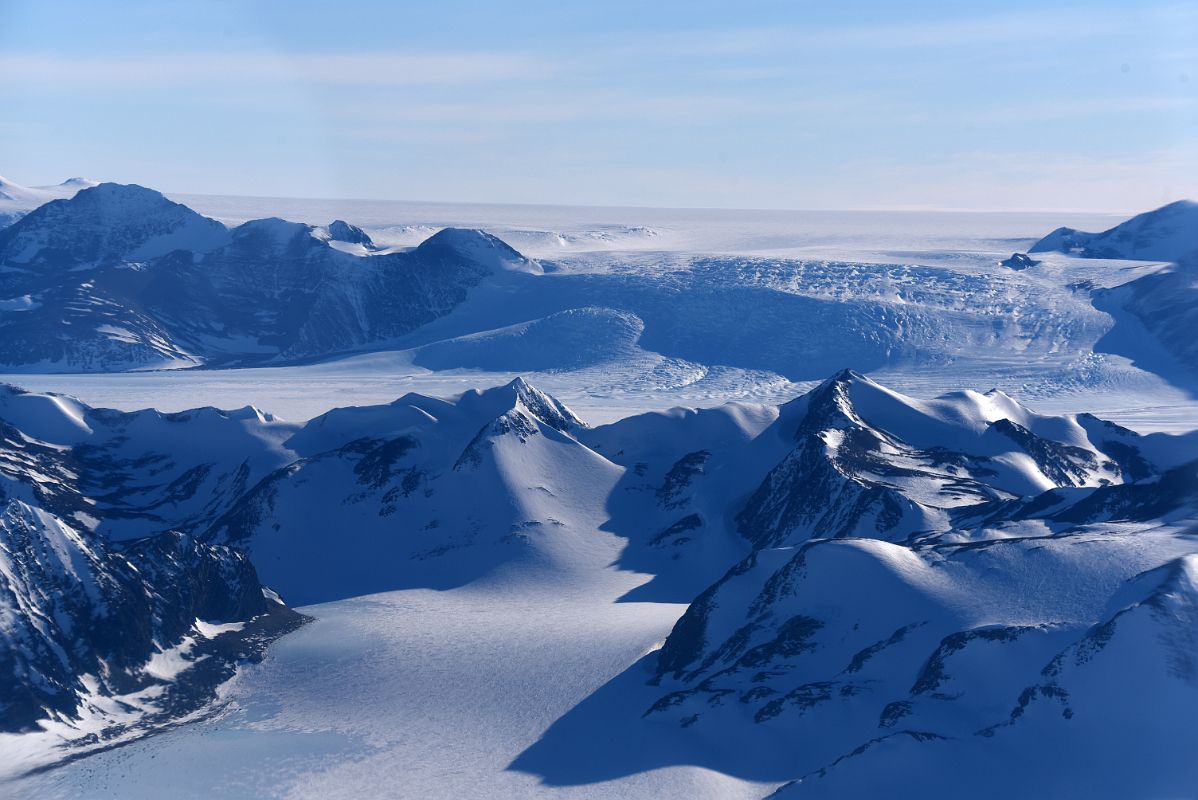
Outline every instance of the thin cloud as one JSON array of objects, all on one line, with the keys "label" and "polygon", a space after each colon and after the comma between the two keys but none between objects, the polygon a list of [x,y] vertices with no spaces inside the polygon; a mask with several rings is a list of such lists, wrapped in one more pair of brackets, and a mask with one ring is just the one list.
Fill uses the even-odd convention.
[{"label": "thin cloud", "polygon": [[0,56],[0,74],[28,85],[66,90],[90,87],[160,87],[180,85],[294,81],[316,85],[394,87],[479,85],[531,78],[544,73],[547,66],[542,60],[522,54],[500,53],[439,53],[402,54],[382,53],[348,53],[291,55],[279,53],[212,53],[158,54],[124,58],[83,58],[30,55]]}]

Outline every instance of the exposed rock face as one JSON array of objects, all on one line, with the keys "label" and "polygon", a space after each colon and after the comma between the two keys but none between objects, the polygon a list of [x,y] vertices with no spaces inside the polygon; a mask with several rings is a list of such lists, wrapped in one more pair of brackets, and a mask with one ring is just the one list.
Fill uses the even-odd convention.
[{"label": "exposed rock face", "polygon": [[1013,253],[1010,257],[1001,261],[1000,264],[1005,267],[1015,270],[1022,270],[1039,265],[1041,262],[1033,259],[1025,253]]},{"label": "exposed rock face", "polygon": [[[27,731],[47,720],[104,731],[150,726],[203,706],[240,660],[256,658],[271,640],[302,621],[261,585],[246,555],[225,546],[203,543],[173,527],[219,508],[223,491],[245,492],[227,477],[208,480],[222,469],[249,474],[262,456],[243,452],[235,467],[202,450],[187,453],[188,433],[210,438],[210,446],[220,447],[220,422],[232,422],[213,410],[171,417],[149,412],[126,414],[87,409],[65,397],[27,394],[0,386],[0,730]],[[190,465],[172,462],[172,447],[180,461],[200,460]],[[125,534],[121,542],[107,535]]]},{"label": "exposed rock face", "polygon": [[[291,627],[299,617],[265,595],[246,556],[228,548],[199,543],[183,534],[171,533],[117,545],[20,500],[9,500],[0,514],[0,617],[4,618],[0,656],[0,718],[6,731],[31,730],[40,719],[71,720],[96,715],[94,704],[105,705],[104,699],[168,690],[176,677],[173,670],[185,668],[210,651],[210,638],[201,632],[205,625],[252,624],[262,628]],[[169,692],[174,711],[197,707],[211,697],[219,679],[192,683]],[[234,660],[205,666],[222,678],[231,674]],[[156,663],[165,652],[176,652],[181,664],[170,669]],[[168,710],[159,703],[147,703],[158,713]]]},{"label": "exposed rock face", "polygon": [[341,220],[336,220],[328,226],[329,237],[336,241],[354,244],[360,244],[367,247],[373,247],[373,243],[370,237],[360,228]]}]

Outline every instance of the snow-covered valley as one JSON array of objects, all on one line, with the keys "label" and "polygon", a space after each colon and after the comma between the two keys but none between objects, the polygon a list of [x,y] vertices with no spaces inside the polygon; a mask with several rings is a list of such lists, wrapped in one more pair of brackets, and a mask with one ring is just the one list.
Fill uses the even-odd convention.
[{"label": "snow-covered valley", "polygon": [[[1198,784],[1185,734],[1198,709],[1198,394],[1193,342],[1196,205],[1180,203],[1132,220],[1011,214],[813,214],[391,204],[165,196],[104,183],[0,228],[0,324],[7,326],[0,408],[0,700],[0,791],[12,797],[767,797],[874,797],[898,779],[923,795],[1173,797]],[[155,619],[126,643],[109,632]]]}]

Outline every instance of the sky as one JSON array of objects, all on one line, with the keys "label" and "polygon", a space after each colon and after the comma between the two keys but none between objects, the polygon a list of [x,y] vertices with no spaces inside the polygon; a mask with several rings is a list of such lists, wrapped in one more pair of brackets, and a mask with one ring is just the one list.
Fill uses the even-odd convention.
[{"label": "sky", "polygon": [[736,208],[1140,211],[1180,198],[1198,199],[1198,3],[1090,2],[804,2],[671,2],[458,2],[211,0],[188,2],[0,0],[0,174],[25,186],[55,183],[72,176],[137,183],[176,193],[513,203]]}]

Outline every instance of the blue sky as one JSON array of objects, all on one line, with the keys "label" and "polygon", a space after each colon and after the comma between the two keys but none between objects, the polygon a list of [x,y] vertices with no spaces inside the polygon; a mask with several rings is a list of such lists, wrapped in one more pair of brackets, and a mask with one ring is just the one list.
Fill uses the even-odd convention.
[{"label": "blue sky", "polygon": [[453,201],[771,208],[925,208],[1135,211],[1183,197],[1198,198],[1198,9],[1191,3],[872,2],[627,2],[417,3],[347,0],[340,2],[60,2],[0,0],[0,174],[24,184],[51,183],[72,175],[143,184],[178,192]]}]

